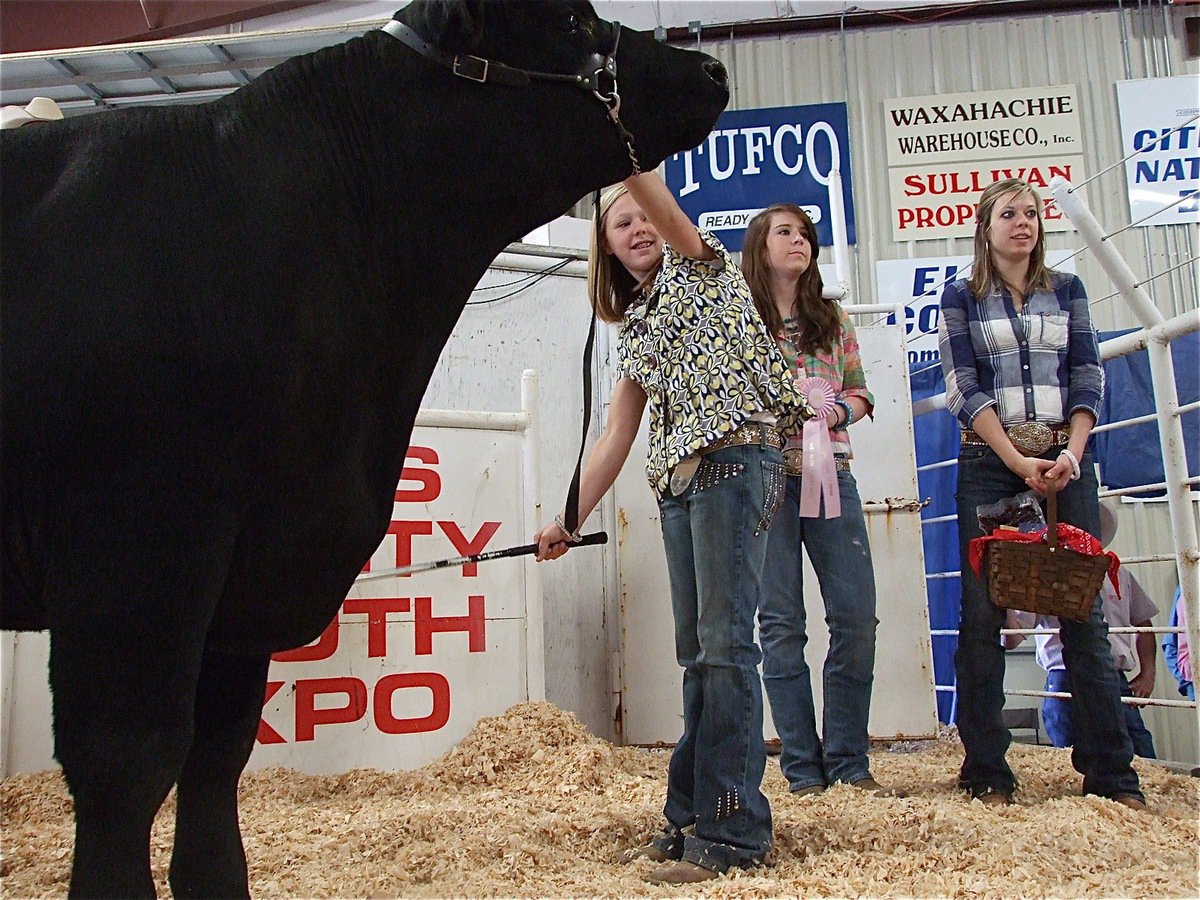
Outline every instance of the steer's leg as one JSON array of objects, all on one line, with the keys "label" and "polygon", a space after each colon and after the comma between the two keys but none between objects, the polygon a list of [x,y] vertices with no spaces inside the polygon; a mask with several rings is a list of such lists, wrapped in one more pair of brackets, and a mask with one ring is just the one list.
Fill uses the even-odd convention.
[{"label": "steer's leg", "polygon": [[76,838],[70,892],[73,897],[153,897],[149,854],[149,834],[156,813],[181,770],[192,739],[193,705],[207,631],[226,572],[233,529],[197,502],[199,491],[187,484],[161,487],[133,477],[116,486],[82,478],[75,487],[73,515],[57,535],[45,587],[51,634],[50,673],[55,715],[55,750],[75,802]]},{"label": "steer's leg", "polygon": [[262,710],[269,656],[232,656],[211,650],[206,651],[196,694],[193,743],[178,782],[175,841],[170,871],[170,884],[175,897],[249,897],[245,857],[239,828],[237,792],[240,775],[253,749]]},{"label": "steer's leg", "polygon": [[180,771],[191,739],[191,705],[204,631],[195,627],[181,634],[154,621],[151,612],[139,620],[120,609],[120,590],[99,587],[89,599],[103,610],[80,615],[51,629],[51,676],[55,721],[55,750],[74,800],[76,829],[70,894],[74,897],[154,897],[155,891],[150,869],[149,838],[154,817]]}]

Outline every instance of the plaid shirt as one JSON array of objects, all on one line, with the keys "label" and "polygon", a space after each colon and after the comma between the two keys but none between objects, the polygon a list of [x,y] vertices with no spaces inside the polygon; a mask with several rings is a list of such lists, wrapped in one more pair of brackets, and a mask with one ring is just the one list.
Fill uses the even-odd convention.
[{"label": "plaid shirt", "polygon": [[[874,398],[868,389],[855,329],[847,314],[839,305],[840,339],[831,352],[820,350],[817,354],[801,353],[792,338],[800,325],[799,319],[784,318],[782,334],[778,338],[780,348],[798,384],[808,378],[819,377],[830,383],[838,398],[859,397],[867,403],[867,416],[873,416]],[[836,454],[852,456],[848,430],[830,430],[831,443]],[[788,438],[787,450],[803,447],[803,436],[797,433]]]},{"label": "plaid shirt", "polygon": [[1032,292],[1018,314],[1007,288],[997,289],[977,302],[964,279],[948,285],[942,294],[939,348],[949,410],[968,428],[981,411],[993,406],[1004,427],[1033,420],[1053,427],[1067,422],[1076,410],[1086,410],[1097,416],[1104,382],[1096,333],[1092,326],[1086,293],[1080,278],[1070,273],[1051,272],[1052,289]]}]

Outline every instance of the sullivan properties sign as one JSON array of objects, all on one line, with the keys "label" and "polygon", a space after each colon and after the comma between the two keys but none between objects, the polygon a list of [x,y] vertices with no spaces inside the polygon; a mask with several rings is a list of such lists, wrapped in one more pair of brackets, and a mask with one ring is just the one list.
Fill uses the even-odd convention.
[{"label": "sullivan properties sign", "polygon": [[[1012,177],[1023,178],[1043,194],[1052,177],[1078,178],[1083,169],[1081,128],[1075,84],[895,99],[884,102],[885,127],[893,240],[902,241],[969,236],[973,234],[975,209],[980,193],[992,182]],[[1051,205],[1044,212],[1046,231],[1071,231],[1071,223]]]}]

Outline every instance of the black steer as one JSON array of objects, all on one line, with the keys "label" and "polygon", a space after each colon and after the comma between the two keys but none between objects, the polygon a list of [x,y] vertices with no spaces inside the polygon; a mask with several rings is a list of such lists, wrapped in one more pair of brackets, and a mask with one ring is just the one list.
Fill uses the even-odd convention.
[{"label": "black steer", "polygon": [[[2,305],[2,623],[5,628],[50,630],[56,752],[75,801],[76,831],[72,895],[154,896],[148,849],[151,822],[173,784],[179,790],[170,884],[176,896],[247,896],[246,862],[238,826],[237,784],[256,738],[270,653],[310,642],[325,628],[385,530],[415,416],[436,361],[472,289],[499,251],[591,191],[630,174],[632,152],[611,118],[611,71],[597,83],[609,102],[567,80],[479,84],[382,30],[289,61],[233,94],[206,105],[111,112],[0,133],[0,301]],[[585,2],[412,3],[395,17],[436,46],[543,73],[592,73],[619,37]],[[616,54],[620,118],[643,170],[703,140],[728,99],[724,69],[714,60],[622,29]],[[482,64],[462,59],[463,75],[482,75]]]}]

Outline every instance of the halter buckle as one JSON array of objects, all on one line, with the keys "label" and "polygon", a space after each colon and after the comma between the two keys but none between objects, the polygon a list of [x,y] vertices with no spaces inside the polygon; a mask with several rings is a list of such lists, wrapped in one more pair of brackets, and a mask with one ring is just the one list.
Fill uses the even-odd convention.
[{"label": "halter buckle", "polygon": [[[487,81],[490,60],[470,55],[458,55],[454,57],[452,70],[454,74],[465,79],[481,83]],[[464,69],[464,64],[473,66],[478,74],[474,74]]]}]

